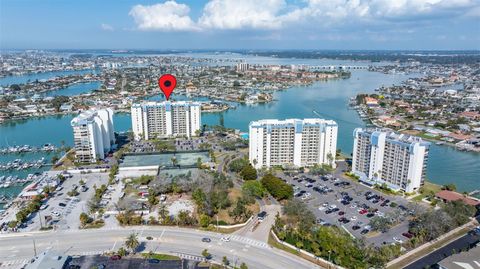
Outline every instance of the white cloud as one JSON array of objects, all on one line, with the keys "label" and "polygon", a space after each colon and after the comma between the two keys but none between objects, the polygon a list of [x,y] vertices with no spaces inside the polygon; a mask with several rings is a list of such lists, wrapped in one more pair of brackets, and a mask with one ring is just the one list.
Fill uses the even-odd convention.
[{"label": "white cloud", "polygon": [[114,31],[114,27],[108,24],[102,23],[101,25],[101,29],[107,31]]},{"label": "white cloud", "polygon": [[143,30],[173,31],[195,31],[199,29],[189,16],[190,8],[184,4],[179,4],[174,1],[168,1],[161,4],[156,4],[148,6],[140,5],[136,5],[130,10],[129,15],[133,17],[137,25],[138,29]]},{"label": "white cloud", "polygon": [[198,23],[202,28],[221,29],[242,29],[246,28],[261,29],[276,29],[281,27],[281,21],[277,14],[287,5],[284,0],[229,0],[212,0],[206,4],[203,10],[203,14],[200,18]]},{"label": "white cloud", "polygon": [[300,6],[293,4],[287,5],[285,0],[210,0],[204,7],[201,15],[196,22],[189,16],[190,8],[184,4],[179,4],[174,1],[168,1],[164,3],[149,6],[137,5],[132,8],[129,14],[134,18],[138,29],[143,30],[176,31],[195,31],[212,29],[229,30],[252,29],[278,29],[297,26],[314,28],[323,27],[339,27],[343,25],[374,25],[399,20],[409,21],[412,17],[416,20],[424,18],[430,19],[436,17],[444,19],[457,16],[478,16],[480,6],[477,0],[304,0],[304,5]]}]

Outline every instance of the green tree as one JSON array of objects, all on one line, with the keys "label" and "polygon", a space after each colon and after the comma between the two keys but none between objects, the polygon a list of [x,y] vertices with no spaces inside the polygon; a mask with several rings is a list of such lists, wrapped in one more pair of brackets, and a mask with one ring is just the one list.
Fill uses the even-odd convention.
[{"label": "green tree", "polygon": [[238,158],[229,162],[228,169],[232,172],[240,173],[245,166],[248,165],[248,159],[244,158]]},{"label": "green tree", "polygon": [[199,219],[199,223],[201,227],[205,228],[209,226],[210,222],[210,217],[208,215],[204,214],[203,214],[201,215],[200,215]]},{"label": "green tree", "polygon": [[236,202],[234,207],[229,213],[230,216],[234,218],[235,221],[242,220],[246,219],[251,212],[246,208],[244,200],[239,198]]},{"label": "green tree", "polygon": [[159,200],[156,196],[156,195],[153,189],[149,189],[148,192],[148,203],[150,207],[151,208],[152,208],[156,205],[158,204]]},{"label": "green tree", "polygon": [[8,223],[8,227],[13,229],[13,228],[17,227],[18,223],[17,221],[13,220]]},{"label": "green tree", "polygon": [[257,172],[255,168],[250,164],[248,164],[244,166],[241,171],[240,174],[243,179],[243,180],[247,181],[248,180],[253,180],[257,179]]},{"label": "green tree", "polygon": [[243,261],[240,266],[240,269],[248,269],[248,267]]},{"label": "green tree", "polygon": [[90,219],[88,215],[86,213],[82,212],[79,217],[82,228],[83,227],[88,223]]},{"label": "green tree", "polygon": [[279,200],[286,199],[293,197],[293,190],[292,186],[289,185],[279,178],[274,176],[271,174],[266,174],[266,175],[262,177],[261,182],[262,184],[269,193],[274,197]]},{"label": "green tree", "polygon": [[470,205],[465,204],[463,201],[459,200],[455,201],[452,201],[445,204],[444,208],[443,208],[448,215],[452,218],[456,225],[457,226],[463,225],[469,221],[471,216],[472,217],[475,215],[476,211],[475,207]]},{"label": "green tree", "polygon": [[226,266],[227,266],[231,263],[230,262],[226,256],[223,256],[222,261],[222,263]]},{"label": "green tree", "polygon": [[125,248],[122,247],[121,246],[117,252],[118,255],[123,257],[127,255],[127,252]]},{"label": "green tree", "polygon": [[169,215],[169,212],[165,204],[160,204],[158,208],[158,212],[159,216],[161,219],[161,220],[165,220]]},{"label": "green tree", "polygon": [[380,231],[383,233],[388,231],[392,225],[392,223],[389,219],[382,217],[375,216],[370,220],[369,224],[372,228],[373,230]]},{"label": "green tree", "polygon": [[443,185],[442,188],[443,190],[456,191],[457,189],[455,184],[451,183],[449,184]]},{"label": "green tree", "polygon": [[125,246],[129,249],[134,253],[135,253],[135,251],[138,247],[140,244],[138,240],[138,237],[136,233],[131,233],[127,238],[126,243],[125,241]]},{"label": "green tree", "polygon": [[202,160],[199,156],[199,158],[197,158],[196,165],[198,169],[201,169],[202,167]]},{"label": "green tree", "polygon": [[51,162],[54,166],[59,160],[60,159],[58,155],[56,154],[52,157]]},{"label": "green tree", "polygon": [[208,259],[212,256],[211,255],[208,251],[207,249],[204,249],[201,254],[202,254],[203,257],[207,259]]},{"label": "green tree", "polygon": [[243,183],[242,188],[242,192],[244,196],[245,197],[263,198],[266,193],[266,189],[263,186],[261,182],[256,180],[251,180]]}]

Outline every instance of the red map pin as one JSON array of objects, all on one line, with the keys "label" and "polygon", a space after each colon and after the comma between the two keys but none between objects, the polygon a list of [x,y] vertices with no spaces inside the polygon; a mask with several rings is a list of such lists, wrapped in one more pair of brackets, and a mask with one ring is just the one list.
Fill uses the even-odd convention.
[{"label": "red map pin", "polygon": [[158,83],[160,88],[164,94],[167,100],[167,102],[171,94],[176,86],[176,77],[170,74],[164,74],[159,78]]}]

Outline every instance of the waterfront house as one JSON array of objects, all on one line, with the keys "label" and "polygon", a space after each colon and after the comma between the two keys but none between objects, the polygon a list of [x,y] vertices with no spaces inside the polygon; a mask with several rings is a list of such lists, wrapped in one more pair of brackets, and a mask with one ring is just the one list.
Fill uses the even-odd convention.
[{"label": "waterfront house", "polygon": [[60,111],[65,112],[71,112],[73,109],[73,105],[71,104],[62,104],[60,107]]},{"label": "waterfront house", "polygon": [[372,97],[370,97],[366,96],[364,99],[365,104],[369,107],[377,107],[379,105],[378,100]]},{"label": "waterfront house", "polygon": [[444,202],[448,202],[460,200],[469,205],[476,206],[480,205],[480,200],[461,194],[457,192],[447,190],[443,190],[439,192],[434,195],[439,199],[443,200]]}]

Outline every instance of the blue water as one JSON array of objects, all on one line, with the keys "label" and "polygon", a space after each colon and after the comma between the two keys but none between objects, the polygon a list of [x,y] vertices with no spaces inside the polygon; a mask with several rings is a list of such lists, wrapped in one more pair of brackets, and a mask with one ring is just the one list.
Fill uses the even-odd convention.
[{"label": "blue water", "polygon": [[92,92],[94,90],[99,89],[102,84],[101,82],[95,81],[96,82],[77,83],[61,89],[45,93],[45,96],[73,96]]},{"label": "blue water", "polygon": [[[304,87],[294,87],[287,90],[274,93],[275,102],[259,105],[237,105],[236,109],[230,110],[223,113],[225,126],[247,132],[249,121],[270,118],[286,119],[293,118],[318,117],[312,111],[317,111],[323,118],[336,120],[339,125],[338,142],[338,148],[348,155],[352,152],[353,140],[352,133],[354,128],[365,126],[354,110],[348,109],[348,99],[361,92],[373,92],[375,88],[399,83],[409,77],[402,75],[389,75],[361,70],[352,71],[351,78],[318,82],[310,86]],[[460,191],[468,191],[480,188],[478,177],[480,170],[480,154],[456,151],[452,147],[431,145],[427,174],[429,180],[437,184],[455,183]],[[52,143],[59,145],[62,140],[68,145],[73,145],[73,138],[70,122],[72,115],[39,118],[7,123],[0,126],[0,147],[26,144],[36,146],[46,143]],[[364,63],[326,60],[279,59],[264,57],[250,57],[246,61],[250,63],[288,64],[338,65],[360,65]],[[130,114],[115,114],[114,119],[115,131],[125,131],[131,128]],[[219,123],[220,113],[202,113],[202,123],[211,125]],[[185,100],[190,98],[173,94],[171,100]],[[0,162],[17,158],[13,156],[0,156]],[[37,159],[41,157],[34,154],[27,154],[24,158]],[[148,99],[155,100],[163,100],[163,97],[157,96]],[[207,100],[205,97],[199,100]]]},{"label": "blue water", "polygon": [[36,80],[44,80],[49,79],[55,77],[59,77],[71,75],[75,75],[94,74],[98,72],[98,70],[88,69],[87,70],[69,71],[55,71],[40,73],[35,73],[17,76],[13,76],[3,77],[0,78],[0,86],[5,86],[15,84],[24,84],[28,82],[32,82]]}]

